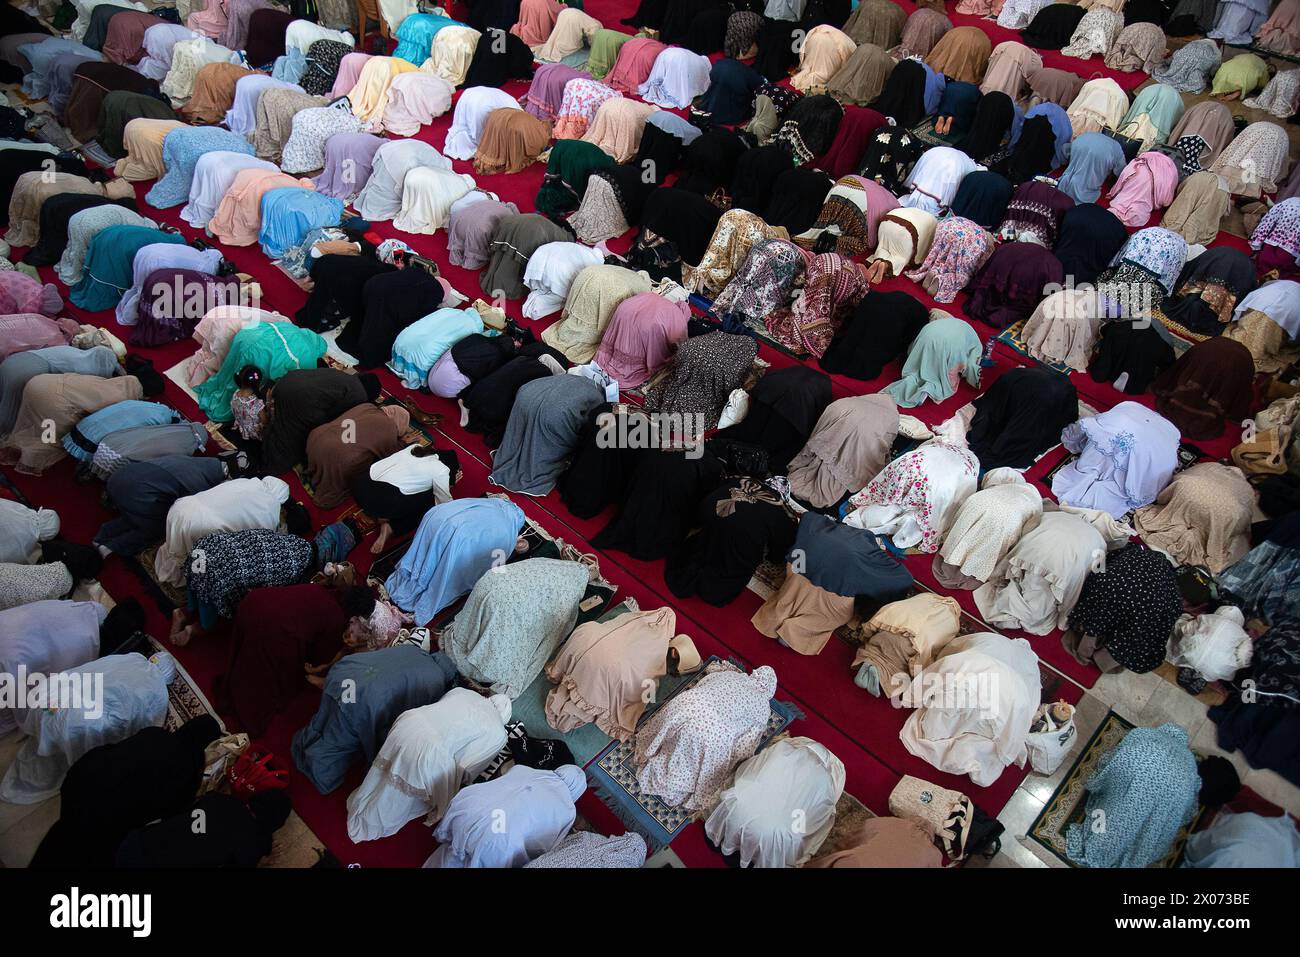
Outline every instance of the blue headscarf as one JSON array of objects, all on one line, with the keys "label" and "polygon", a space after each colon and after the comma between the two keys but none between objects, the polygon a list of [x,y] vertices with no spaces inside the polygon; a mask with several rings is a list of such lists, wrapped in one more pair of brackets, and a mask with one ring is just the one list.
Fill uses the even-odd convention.
[{"label": "blue headscarf", "polygon": [[426,513],[407,552],[384,584],[394,604],[412,612],[417,624],[424,625],[431,621],[438,612],[471,590],[480,577],[510,557],[525,517],[521,509],[513,503],[502,499],[460,499],[437,506]]},{"label": "blue headscarf", "polygon": [[146,202],[159,209],[180,205],[188,200],[195,168],[199,159],[207,153],[225,151],[254,155],[254,149],[242,135],[216,127],[193,127],[185,126],[174,129],[167,134],[163,142],[162,156],[166,172],[146,195]]},{"label": "blue headscarf", "polygon": [[300,245],[311,230],[319,227],[339,225],[344,207],[343,201],[309,189],[294,187],[283,187],[268,191],[261,199],[261,225],[259,240],[266,255],[273,259],[278,259],[294,246]]}]

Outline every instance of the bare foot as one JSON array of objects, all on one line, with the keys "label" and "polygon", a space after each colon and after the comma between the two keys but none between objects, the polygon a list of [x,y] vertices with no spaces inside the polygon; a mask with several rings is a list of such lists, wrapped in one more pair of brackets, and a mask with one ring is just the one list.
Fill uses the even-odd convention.
[{"label": "bare foot", "polygon": [[386,547],[393,530],[391,526],[388,522],[381,522],[378,535],[370,550],[372,555],[378,555],[382,553]]},{"label": "bare foot", "polygon": [[184,611],[178,608],[173,611],[169,633],[169,638],[175,643],[176,637],[181,631],[186,629],[187,619]]},{"label": "bare foot", "polygon": [[172,644],[178,647],[182,647],[187,645],[191,639],[192,635],[192,626],[187,626],[175,632],[170,635],[170,640]]},{"label": "bare foot", "polygon": [[320,689],[324,689],[326,683],[324,678],[316,675],[308,675],[306,680],[314,687]]}]

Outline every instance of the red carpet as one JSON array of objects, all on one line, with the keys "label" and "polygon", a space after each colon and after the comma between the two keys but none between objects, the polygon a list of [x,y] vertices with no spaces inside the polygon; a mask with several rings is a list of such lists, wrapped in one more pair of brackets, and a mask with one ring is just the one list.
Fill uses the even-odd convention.
[{"label": "red carpet", "polygon": [[[703,654],[732,655],[749,667],[767,663],[776,669],[780,683],[778,696],[797,705],[806,715],[790,731],[819,740],[840,757],[847,769],[847,790],[876,812],[886,812],[888,794],[901,775],[914,774],[970,794],[987,813],[998,814],[1025,774],[1009,768],[991,788],[974,788],[968,779],[942,774],[905,751],[897,735],[908,714],[856,688],[850,677],[851,648],[835,640],[817,657],[801,656],[759,634],[749,622],[759,600],[748,592],[726,609],[673,598],[665,585],[661,563],[639,562],[622,553],[608,552],[599,556],[604,575],[646,608],[669,603],[679,611],[680,628],[693,636]],[[434,847],[427,830],[415,821],[392,838],[357,846],[346,837],[345,797],[367,770],[357,767],[346,785],[324,798],[294,773],[290,792],[297,812],[345,864],[418,866]],[[109,514],[99,503],[99,484],[78,485],[67,460],[40,478],[7,473],[34,504],[58,508],[68,538],[87,542]],[[392,374],[382,371],[385,387],[447,417],[439,431],[461,450],[465,477],[456,494],[469,497],[486,491],[490,458],[481,438],[458,427],[455,402],[404,392]],[[224,255],[261,282],[266,306],[291,316],[306,298],[301,289],[267,261],[259,247],[222,248]],[[517,499],[528,515],[584,551],[595,551],[587,542],[609,519],[577,520],[553,494],[539,500]],[[385,222],[373,224],[380,236],[399,238],[438,263],[446,279],[472,299],[480,294],[477,275],[448,263],[445,234],[413,237]],[[206,691],[226,668],[227,638],[216,634],[178,650],[178,657]],[[304,683],[302,692],[259,741],[288,764],[289,740],[316,709],[317,693]],[[139,596],[149,612],[148,627],[154,635],[166,635],[168,624],[127,564],[115,558],[106,562],[102,583],[115,598]],[[530,211],[544,170],[537,164],[515,175],[476,176],[477,184]],[[1026,636],[1043,661],[1089,688],[1098,676],[1095,669],[1081,667],[1060,649],[1059,635]],[[1120,74],[1106,68],[1099,57],[1084,62],[1042,50],[1044,62],[1085,76],[1108,75],[1130,90],[1145,80],[1144,74]],[[704,842],[701,825],[693,825],[673,845],[690,866],[721,866],[721,859]],[[635,8],[635,0],[587,0],[585,10],[611,28],[631,32],[617,22]],[[1072,378],[1083,400],[1101,411],[1123,398],[1111,388],[1076,373]],[[929,404],[911,412],[932,425],[944,420],[978,393],[964,384],[956,396],[941,405]],[[193,351],[193,343],[185,342],[139,351],[164,372]],[[896,364],[871,384],[833,376],[834,397],[874,392],[897,376]],[[603,830],[618,832],[622,827],[590,793],[579,803],[584,814]],[[999,346],[993,368],[984,370],[983,388],[1024,358]],[[996,43],[1020,37],[985,20],[949,14],[955,25],[978,24]],[[440,148],[451,119],[450,111],[419,132],[418,137]],[[110,313],[85,314],[70,305],[66,312],[81,321],[100,324],[127,338]],[[164,400],[191,416],[199,416],[196,405],[169,381]],[[341,509],[325,512],[315,506],[290,474],[295,497],[306,503],[317,523],[330,521]],[[1224,455],[1238,440],[1236,429],[1213,443],[1198,443],[1212,458]],[[180,227],[188,237],[199,233],[178,219],[178,208],[147,214]],[[881,287],[904,289],[932,307],[933,302],[912,282],[897,278]],[[760,355],[778,369],[797,361],[763,344]],[[929,582],[929,557],[909,560],[909,566],[922,583]],[[350,556],[362,572],[370,563],[368,540]],[[1075,702],[1083,692],[1063,680],[1054,695]],[[1053,452],[1029,474],[1040,478],[1060,455]],[[504,88],[513,95],[523,95],[528,84],[515,81]],[[617,252],[630,245],[631,233],[609,244]],[[456,172],[475,174],[471,162],[455,162]],[[967,611],[975,610],[968,592],[957,596]],[[150,184],[136,187],[142,211]],[[518,320],[521,301],[512,301],[507,308]],[[44,279],[58,283],[51,269],[42,269]],[[554,316],[535,324],[538,331],[558,318]],[[985,340],[994,330],[975,324]],[[1243,245],[1240,240],[1220,235],[1220,241]],[[946,308],[960,314],[961,300]]]}]

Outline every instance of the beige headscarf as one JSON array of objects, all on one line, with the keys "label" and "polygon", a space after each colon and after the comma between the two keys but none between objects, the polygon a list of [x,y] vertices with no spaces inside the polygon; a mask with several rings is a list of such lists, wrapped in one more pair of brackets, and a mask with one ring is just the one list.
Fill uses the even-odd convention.
[{"label": "beige headscarf", "polygon": [[885,392],[870,395],[846,397],[833,402],[824,410],[804,447],[790,462],[788,474],[792,494],[818,508],[831,507],[847,493],[864,488],[889,461],[891,449],[898,432],[899,416],[895,400]]},{"label": "beige headscarf", "polygon": [[1178,474],[1151,505],[1138,509],[1134,516],[1134,525],[1146,544],[1168,554],[1179,564],[1204,566],[1216,574],[1243,557],[1250,549],[1249,531],[1256,497],[1253,489],[1239,468],[1203,461]]},{"label": "beige headscarf", "polygon": [[551,124],[519,109],[502,108],[492,111],[485,122],[474,159],[476,172],[485,175],[500,173],[518,173],[533,163],[549,144],[551,135]]},{"label": "beige headscarf", "polygon": [[234,102],[235,86],[240,78],[254,72],[243,66],[230,63],[211,63],[203,66],[195,78],[193,95],[180,111],[194,124],[203,125],[220,123]]},{"label": "beige headscarf", "polygon": [[826,91],[842,103],[866,106],[879,95],[896,64],[894,59],[876,44],[865,43],[860,45],[830,78],[826,85]]},{"label": "beige headscarf", "polygon": [[582,139],[599,147],[621,164],[636,155],[648,116],[658,108],[623,96],[607,100],[599,108],[586,133]]},{"label": "beige headscarf", "polygon": [[541,332],[542,342],[561,352],[574,364],[583,364],[591,361],[617,306],[633,295],[652,291],[651,281],[646,273],[633,271],[622,266],[602,264],[589,266],[577,275],[572,283],[559,321]]},{"label": "beige headscarf", "polygon": [[960,26],[946,33],[934,47],[925,61],[928,66],[958,82],[979,83],[982,79],[991,54],[991,42],[988,36],[981,28],[973,26]]},{"label": "beige headscarf", "polygon": [[1160,225],[1180,235],[1190,244],[1208,244],[1216,237],[1222,219],[1231,210],[1231,195],[1222,187],[1219,174],[1203,170],[1185,180],[1179,188],[1173,202],[1167,210]]},{"label": "beige headscarf", "polygon": [[791,86],[806,94],[824,93],[828,81],[856,50],[856,44],[850,36],[829,24],[822,24],[813,28],[807,35],[800,52],[799,68],[791,79]]},{"label": "beige headscarf", "polygon": [[[84,416],[121,401],[143,399],[143,391],[139,379],[134,376],[121,376],[107,379],[91,375],[67,373],[37,375],[24,388],[20,409],[6,444],[20,451],[19,471],[37,474],[67,456],[61,440]],[[54,424],[56,442],[46,441],[48,424]]]}]

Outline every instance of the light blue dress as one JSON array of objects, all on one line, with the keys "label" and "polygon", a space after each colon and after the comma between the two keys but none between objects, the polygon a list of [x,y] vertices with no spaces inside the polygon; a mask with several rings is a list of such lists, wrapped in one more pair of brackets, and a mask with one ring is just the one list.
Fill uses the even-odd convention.
[{"label": "light blue dress", "polygon": [[63,439],[63,447],[73,457],[81,462],[90,462],[100,441],[107,436],[120,430],[142,426],[164,425],[180,421],[182,417],[176,410],[159,403],[142,400],[123,400],[96,411],[82,419]]},{"label": "light blue dress", "polygon": [[1073,140],[1069,165],[1057,186],[1078,203],[1093,203],[1101,196],[1102,186],[1109,177],[1118,175],[1126,165],[1123,149],[1116,140],[1099,132],[1086,132]]},{"label": "light blue dress", "polygon": [[187,203],[196,164],[205,153],[225,151],[254,155],[254,149],[242,135],[216,127],[177,127],[167,134],[163,143],[162,157],[166,171],[145,196],[146,202],[157,209],[167,208]]},{"label": "light blue dress", "polygon": [[1186,730],[1170,722],[1157,728],[1134,728],[1116,748],[1102,757],[1086,786],[1088,793],[1084,823],[1066,826],[1067,857],[1078,865],[1096,868],[1132,867],[1145,868],[1162,859],[1168,853],[1178,832],[1190,822],[1197,809],[1201,782]]},{"label": "light blue dress", "polygon": [[426,625],[441,610],[469,592],[485,573],[511,556],[525,517],[518,505],[501,499],[457,499],[432,508],[425,515],[409,548],[384,585],[392,601],[402,609],[410,611],[419,625]]},{"label": "light blue dress", "polygon": [[408,389],[417,389],[424,385],[433,366],[444,353],[463,338],[483,331],[482,319],[475,310],[443,307],[424,317],[402,330],[394,341],[389,368],[399,376]]},{"label": "light blue dress", "polygon": [[283,187],[267,191],[261,198],[261,225],[259,241],[265,254],[272,259],[278,259],[293,247],[300,245],[308,233],[317,228],[338,225],[342,217],[344,206],[342,201],[309,189],[294,187]]}]

